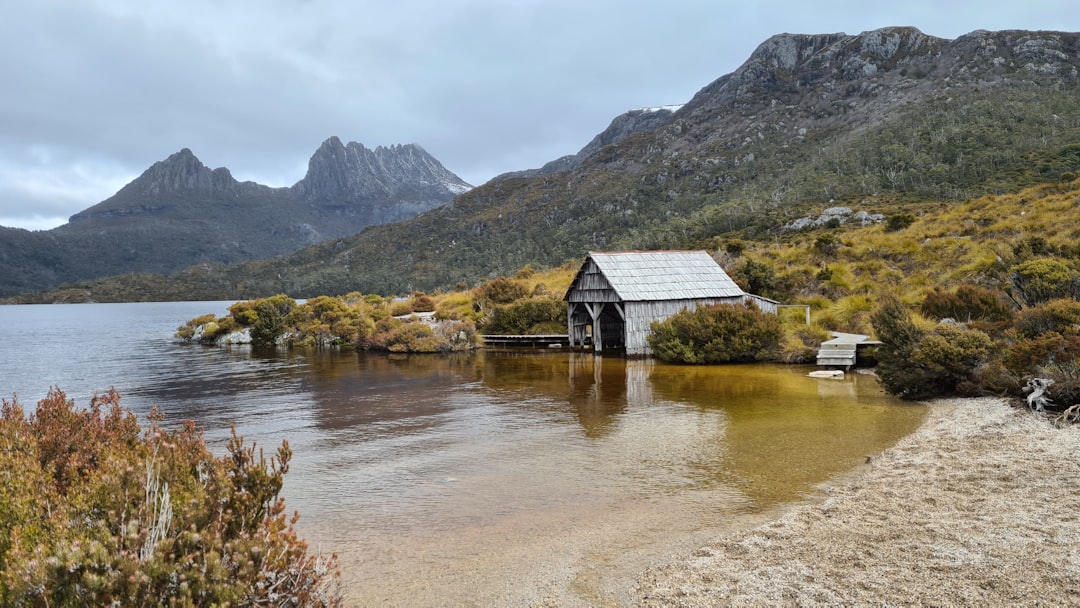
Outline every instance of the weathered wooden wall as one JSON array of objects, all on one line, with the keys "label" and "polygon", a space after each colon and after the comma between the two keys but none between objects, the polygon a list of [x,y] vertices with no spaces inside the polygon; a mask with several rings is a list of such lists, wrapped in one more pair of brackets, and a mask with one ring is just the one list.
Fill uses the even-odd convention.
[{"label": "weathered wooden wall", "polygon": [[733,304],[741,302],[741,298],[717,298],[713,299],[683,300],[652,301],[646,302],[625,302],[626,312],[626,355],[631,356],[646,356],[651,355],[651,350],[646,339],[651,332],[651,323],[665,320],[685,309],[692,311],[701,306],[720,304]]}]

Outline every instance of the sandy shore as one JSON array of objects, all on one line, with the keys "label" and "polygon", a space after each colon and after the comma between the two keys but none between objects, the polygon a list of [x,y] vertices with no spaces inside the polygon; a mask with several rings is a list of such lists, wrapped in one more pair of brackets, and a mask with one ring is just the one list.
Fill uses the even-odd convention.
[{"label": "sandy shore", "polygon": [[680,561],[644,572],[632,588],[635,606],[671,606],[1080,606],[1080,428],[1057,429],[1048,421],[994,399],[935,401],[923,427],[851,474],[831,484],[823,501],[793,508],[775,520],[755,528],[725,535]]}]

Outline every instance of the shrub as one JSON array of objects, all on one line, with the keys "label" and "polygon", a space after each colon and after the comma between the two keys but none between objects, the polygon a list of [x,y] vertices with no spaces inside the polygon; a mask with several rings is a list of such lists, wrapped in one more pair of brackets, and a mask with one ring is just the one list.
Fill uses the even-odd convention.
[{"label": "shrub", "polygon": [[198,336],[198,340],[203,343],[209,344],[214,342],[217,338],[230,333],[238,329],[238,325],[232,317],[226,317],[208,323],[204,325],[201,335]]},{"label": "shrub", "polygon": [[1047,332],[1034,337],[1020,339],[1010,346],[1004,356],[1004,363],[1007,369],[1019,376],[1030,375],[1038,368],[1052,363],[1056,361],[1068,361],[1077,357],[1080,352],[1080,336],[1072,335],[1067,337],[1055,332]]},{"label": "shrub", "polygon": [[696,364],[705,364],[758,361],[772,357],[776,353],[784,334],[777,316],[763,313],[755,307],[742,305],[719,305],[702,307],[692,311],[685,310],[664,321],[655,322],[651,325],[652,333],[647,339],[656,356],[663,361]]},{"label": "shrub", "polygon": [[962,387],[964,393],[970,394],[977,390],[978,381],[977,370],[989,361],[994,342],[982,331],[967,328],[957,323],[939,323],[931,332],[924,331],[917,326],[902,303],[894,297],[885,297],[872,315],[871,322],[882,344],[877,349],[877,373],[886,391],[905,399],[923,399],[956,393]]},{"label": "shrub", "polygon": [[914,223],[916,219],[914,215],[910,213],[900,213],[889,216],[886,220],[885,227],[885,232],[895,232],[906,229]]},{"label": "shrub", "polygon": [[1080,360],[1074,358],[1064,361],[1051,363],[1042,367],[1037,370],[1038,377],[1046,378],[1053,381],[1047,389],[1047,396],[1051,399],[1053,409],[1064,409],[1080,403]]},{"label": "shrub", "polygon": [[941,323],[921,340],[913,352],[910,363],[914,369],[922,371],[927,381],[936,383],[935,394],[942,395],[954,394],[960,386],[967,384],[975,387],[976,381],[974,370],[988,360],[993,343],[989,336],[982,331],[966,328],[956,323]]},{"label": "shrub", "polygon": [[414,295],[410,301],[413,312],[434,312],[436,309],[436,304],[433,298],[423,293],[419,293]]},{"label": "shrub", "polygon": [[524,298],[528,296],[528,289],[519,283],[505,277],[500,277],[482,284],[477,288],[476,293],[478,298],[490,304],[508,304],[516,300]]},{"label": "shrub", "polygon": [[37,606],[174,605],[277,605],[338,606],[342,600],[334,578],[334,560],[311,555],[294,528],[296,517],[287,519],[280,491],[291,453],[286,442],[269,461],[234,433],[226,457],[216,458],[190,420],[173,432],[158,427],[160,416],[152,412],[150,428],[142,431],[134,415],[121,409],[117,392],[93,398],[88,410],[78,411],[60,390],[52,390],[27,417],[18,403],[3,400],[0,422],[0,604]]},{"label": "shrub", "polygon": [[448,352],[452,350],[463,350],[472,347],[472,339],[475,329],[470,323],[457,322],[441,323],[434,326],[417,319],[397,319],[390,317],[378,322],[373,333],[365,342],[365,347],[372,350],[382,350],[398,353],[429,353]]},{"label": "shrub", "polygon": [[565,333],[567,325],[567,305],[562,300],[548,297],[541,297],[521,300],[508,305],[498,307],[486,318],[483,328],[485,333],[494,334],[528,335],[550,333]]},{"label": "shrub", "polygon": [[772,267],[765,263],[747,259],[744,263],[736,268],[732,277],[746,292],[767,297],[775,297],[776,274]]},{"label": "shrub", "polygon": [[1018,264],[1011,269],[1010,278],[1017,296],[1029,306],[1054,299],[1076,297],[1078,294],[1076,274],[1065,264],[1053,258],[1038,258]]},{"label": "shrub", "polygon": [[736,239],[727,241],[724,246],[724,250],[731,255],[737,257],[745,251],[747,247],[747,243]]},{"label": "shrub", "polygon": [[1058,299],[1021,310],[1017,315],[1015,326],[1020,336],[1027,338],[1033,338],[1046,333],[1057,333],[1065,335],[1075,335],[1080,333],[1080,301],[1069,299]]},{"label": "shrub", "polygon": [[937,288],[927,295],[921,306],[921,312],[928,317],[939,319],[951,318],[963,322],[977,321],[998,322],[1006,322],[1012,319],[1012,309],[1004,300],[1001,293],[974,285],[964,284],[951,293]]},{"label": "shrub", "polygon": [[476,315],[471,292],[466,291],[454,292],[447,294],[437,302],[435,319],[441,320],[462,320],[475,321]]},{"label": "shrub", "polygon": [[283,294],[278,294],[267,298],[238,302],[230,307],[230,315],[238,325],[251,328],[251,335],[252,343],[256,345],[273,345],[285,330],[285,318],[296,306],[296,301]]},{"label": "shrub", "polygon": [[360,344],[370,330],[369,322],[359,304],[351,306],[342,299],[325,296],[318,296],[293,309],[285,319],[285,323],[290,333],[290,345],[307,345],[321,347],[339,344]]},{"label": "shrub", "polygon": [[193,318],[178,328],[174,336],[179,339],[187,341],[193,340],[199,328],[217,320],[215,314],[211,313]]},{"label": "shrub", "polygon": [[813,249],[819,253],[826,256],[831,256],[838,252],[842,243],[839,237],[831,233],[824,233],[816,238],[813,245]]},{"label": "shrub", "polygon": [[905,399],[920,399],[935,395],[936,385],[920,370],[910,364],[915,350],[925,335],[915,324],[903,304],[896,297],[884,297],[871,316],[871,323],[882,345],[878,347],[876,354],[878,362],[876,373],[887,392]]},{"label": "shrub", "polygon": [[396,317],[404,316],[412,314],[414,310],[411,303],[408,301],[396,301],[391,304],[390,311],[390,315]]}]

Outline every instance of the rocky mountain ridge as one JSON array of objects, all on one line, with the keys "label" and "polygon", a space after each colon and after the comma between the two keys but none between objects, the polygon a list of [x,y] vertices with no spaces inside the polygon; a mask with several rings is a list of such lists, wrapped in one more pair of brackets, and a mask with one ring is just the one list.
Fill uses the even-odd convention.
[{"label": "rocky mountain ridge", "polygon": [[332,136],[312,155],[306,175],[290,188],[275,188],[248,181],[237,181],[227,168],[210,169],[186,148],[154,164],[110,198],[72,216],[67,224],[48,231],[0,230],[0,296],[105,276],[145,272],[170,273],[201,263],[227,264],[279,256],[316,243],[354,234],[368,226],[404,220],[448,203],[455,196],[472,188],[416,144],[368,149],[356,142],[344,143]]},{"label": "rocky mountain ridge", "polygon": [[510,172],[496,176],[493,181],[522,178],[532,178],[576,169],[587,158],[606,146],[616,144],[628,136],[636,133],[648,131],[664,126],[671,122],[674,112],[681,108],[681,104],[671,106],[661,106],[631,110],[614,118],[606,129],[597,135],[585,146],[575,154],[564,156],[544,164],[541,168]]},{"label": "rocky mountain ridge", "polygon": [[468,191],[472,186],[444,168],[437,160],[416,144],[383,146],[370,150],[355,141],[344,144],[336,137],[331,137],[324,142],[310,159],[307,174],[290,189],[309,201],[320,202],[387,198],[405,200],[444,199],[447,193],[455,195]]}]

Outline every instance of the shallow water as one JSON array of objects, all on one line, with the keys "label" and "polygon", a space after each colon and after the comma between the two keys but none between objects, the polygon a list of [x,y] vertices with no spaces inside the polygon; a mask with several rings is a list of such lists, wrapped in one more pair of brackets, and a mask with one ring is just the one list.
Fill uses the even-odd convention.
[{"label": "shallow water", "polygon": [[772,506],[806,498],[817,484],[864,461],[919,425],[925,410],[887,398],[872,377],[851,374],[844,381],[807,379],[807,368],[760,366],[687,367],[555,351],[516,351],[409,357],[339,353],[254,352],[247,347],[209,348],[173,344],[171,334],[184,320],[208,312],[223,313],[228,303],[155,304],[0,307],[0,335],[7,345],[0,369],[0,392],[32,404],[54,384],[84,405],[91,394],[115,386],[136,413],[157,405],[170,422],[193,417],[220,450],[231,423],[244,436],[270,449],[287,438],[296,454],[284,490],[289,507],[301,511],[301,528],[317,549],[338,552],[353,603],[367,605],[457,605],[526,604],[546,595],[587,605],[621,601],[628,581],[644,567],[694,548],[710,532],[751,521]]}]

